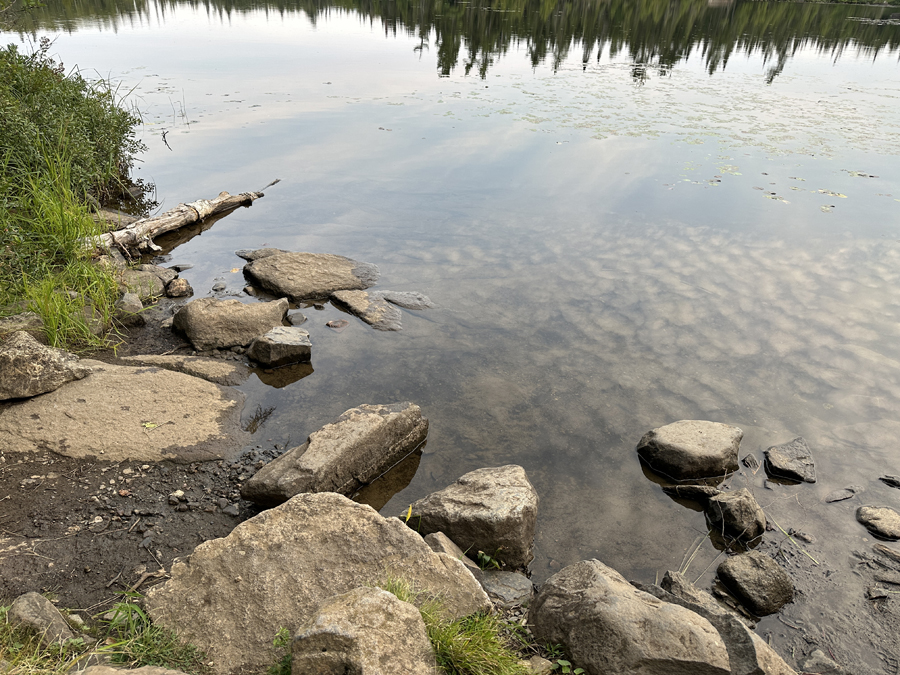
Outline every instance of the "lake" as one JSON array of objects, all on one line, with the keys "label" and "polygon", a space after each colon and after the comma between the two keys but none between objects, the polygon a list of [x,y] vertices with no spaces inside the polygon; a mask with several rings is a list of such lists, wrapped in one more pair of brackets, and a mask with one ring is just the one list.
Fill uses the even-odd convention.
[{"label": "lake", "polygon": [[[897,672],[896,609],[868,601],[852,550],[870,551],[872,538],[853,516],[861,503],[900,507],[900,493],[877,480],[900,469],[900,23],[881,7],[751,2],[584,1],[282,1],[48,0],[20,35],[2,34],[5,42],[49,36],[65,66],[114,80],[124,101],[140,111],[145,152],[133,175],[154,184],[163,209],[197,199],[261,188],[279,178],[250,209],[241,209],[170,253],[165,264],[194,264],[184,275],[201,298],[219,281],[239,298],[245,283],[234,250],[266,246],[345,255],[380,266],[379,289],[424,292],[438,307],[404,314],[402,332],[379,332],[329,306],[307,309],[314,373],[275,388],[254,377],[245,387],[247,415],[275,408],[254,438],[257,446],[299,445],[310,433],[356,404],[413,400],[431,421],[429,437],[414,477],[381,508],[388,516],[473,469],[513,463],[523,465],[541,497],[533,576],[536,583],[576,560],[595,557],[645,584],[679,567],[708,589],[723,554],[709,541],[703,513],[671,500],[639,462],[634,448],[645,431],[684,418],[724,422],[744,429],[741,457],[802,435],[815,453],[817,484],[765,486],[764,470],[733,476],[732,487],[749,487],[777,527],[767,535],[766,552],[781,556],[801,592],[796,602],[758,628],[790,663],[814,641],[859,673]],[[864,490],[852,500],[824,504],[825,495],[853,484]],[[342,316],[352,321],[340,334],[324,324]],[[787,540],[790,528],[812,535],[813,543]]]}]

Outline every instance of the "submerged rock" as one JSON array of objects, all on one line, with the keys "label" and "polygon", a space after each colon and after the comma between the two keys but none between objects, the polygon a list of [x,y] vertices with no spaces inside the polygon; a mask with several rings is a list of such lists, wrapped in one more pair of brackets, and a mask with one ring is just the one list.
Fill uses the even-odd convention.
[{"label": "submerged rock", "polygon": [[756,616],[765,616],[777,612],[786,604],[793,600],[794,588],[790,576],[770,557],[757,551],[752,551],[728,558],[717,569],[718,577],[728,589]]},{"label": "submerged rock", "polygon": [[379,276],[378,268],[374,265],[337,255],[296,252],[276,252],[261,257],[257,256],[244,267],[244,272],[251,282],[276,295],[286,297],[293,302],[316,298],[326,298],[332,293],[343,290],[362,290],[374,285]]},{"label": "submerged rock", "polygon": [[391,578],[407,580],[416,590],[443,596],[446,618],[451,619],[490,609],[490,601],[476,580],[457,559],[430,550],[421,537],[394,518],[384,518],[370,508],[333,493],[301,494],[280,506],[268,510],[238,525],[227,537],[203,542],[187,557],[172,564],[170,580],[149,590],[145,602],[154,624],[177,630],[209,655],[212,671],[221,675],[238,672],[264,672],[274,661],[272,638],[278,627],[298,626],[311,618],[322,601],[362,586],[376,586]]},{"label": "submerged rock", "polygon": [[411,292],[387,291],[380,291],[381,297],[391,303],[409,310],[421,310],[435,307],[433,302],[426,296],[419,292]]},{"label": "submerged rock", "polygon": [[391,675],[406,674],[437,675],[436,659],[422,617],[417,608],[378,588],[360,587],[328,599],[319,605],[313,614],[297,631],[292,644],[292,675],[324,675],[334,673],[357,673],[369,675]]},{"label": "submerged rock", "polygon": [[765,452],[767,471],[771,476],[785,478],[801,482],[816,483],[815,465],[809,448],[806,442],[801,436],[787,443],[768,448]]},{"label": "submerged rock", "polygon": [[401,312],[395,307],[390,304],[378,293],[359,290],[351,291],[339,291],[331,294],[332,301],[339,306],[346,309],[377,330],[388,331],[401,331]]},{"label": "submerged rock", "polygon": [[726,646],[718,632],[708,620],[683,607],[662,601],[630,584],[617,572],[597,560],[585,560],[565,568],[545,581],[532,604],[529,619],[535,637],[541,642],[563,644],[571,654],[573,661],[591,673],[630,673],[696,675],[730,675],[731,671]]},{"label": "submerged rock", "polygon": [[174,317],[173,328],[184,332],[196,349],[203,350],[247,345],[255,338],[266,333],[272,328],[280,325],[288,309],[288,302],[284,298],[271,302],[253,303],[245,304],[236,299],[202,298],[189,303],[177,311]]},{"label": "submerged rock", "polygon": [[119,359],[126,364],[135,366],[140,365],[156,367],[197,377],[224,386],[236,386],[241,384],[249,378],[251,372],[249,367],[243,363],[198,356],[168,355],[144,355],[124,357]]},{"label": "submerged rock", "polygon": [[683,499],[697,502],[705,507],[711,498],[721,494],[721,491],[714,487],[702,485],[676,485],[672,486],[663,486],[663,492],[676,499]]},{"label": "submerged rock", "polygon": [[499,562],[514,568],[527,566],[533,558],[534,535],[539,499],[523,468],[514,464],[501,467],[477,469],[462,476],[455,483],[412,504],[407,525],[423,535],[441,531],[464,550],[472,552],[482,551]]},{"label": "submerged rock", "polygon": [[706,478],[721,477],[738,469],[738,450],[743,434],[742,430],[733,426],[709,421],[683,420],[650,431],[642,438],[637,447],[637,451],[642,460],[654,471],[678,481]]},{"label": "submerged rock", "polygon": [[890,540],[895,540],[900,539],[900,515],[893,509],[888,507],[860,506],[856,512],[856,517],[857,521],[864,525],[872,534]]},{"label": "submerged rock", "polygon": [[22,331],[13,333],[0,343],[0,400],[27,398],[54,391],[67,383],[84,378],[92,372],[91,368],[75,356],[63,350],[49,347],[38,342],[27,332]]},{"label": "submerged rock", "polygon": [[385,405],[361,405],[345,412],[336,420],[311,434],[305,444],[291,449],[262,468],[243,486],[241,493],[244,498],[265,506],[279,504],[300,493],[335,492],[348,495],[364,484],[376,478],[415,450],[427,438],[428,420],[422,416],[420,406],[407,402]]}]

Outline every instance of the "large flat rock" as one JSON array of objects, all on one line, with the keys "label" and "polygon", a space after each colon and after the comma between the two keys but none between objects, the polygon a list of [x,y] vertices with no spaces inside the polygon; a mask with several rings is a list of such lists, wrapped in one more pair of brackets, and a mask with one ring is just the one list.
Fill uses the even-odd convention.
[{"label": "large flat rock", "polygon": [[207,652],[212,670],[219,675],[238,673],[263,673],[274,661],[272,638],[281,626],[293,632],[312,618],[325,599],[364,586],[376,586],[391,578],[407,580],[417,590],[442,596],[447,618],[462,617],[492,607],[487,596],[463,563],[445,554],[432,552],[422,538],[395,518],[384,518],[371,508],[333,493],[301,494],[238,525],[227,537],[201,543],[190,556],[173,564],[168,581],[147,591],[146,605],[155,624],[178,630],[189,640]]},{"label": "large flat rock", "polygon": [[197,377],[225,386],[234,386],[242,384],[249,378],[252,370],[244,363],[206,357],[179,355],[143,355],[124,357],[119,359],[127,365],[156,367]]},{"label": "large flat rock", "polygon": [[[378,280],[379,272],[375,265],[332,254],[318,254],[302,252],[283,252],[258,257],[244,266],[244,272],[251,282],[276,295],[286,297],[293,302],[313,298],[326,298],[333,292],[345,290],[361,290],[371,287]],[[249,256],[253,257],[253,252],[248,252]]]},{"label": "large flat rock", "polygon": [[158,369],[110,365],[99,361],[83,360],[83,364],[92,368],[92,375],[35,398],[2,405],[0,409],[0,447],[9,452],[51,451],[73,458],[97,457],[113,462],[127,460],[159,461],[165,459],[187,462],[220,458],[234,454],[249,441],[249,435],[241,430],[240,418],[244,397],[241,393],[185,374]]}]

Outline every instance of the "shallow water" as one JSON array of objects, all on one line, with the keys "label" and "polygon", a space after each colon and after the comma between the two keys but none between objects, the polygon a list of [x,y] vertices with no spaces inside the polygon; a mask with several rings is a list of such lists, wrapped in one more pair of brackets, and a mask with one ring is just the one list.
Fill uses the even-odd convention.
[{"label": "shallow water", "polygon": [[[741,455],[803,435],[815,453],[819,483],[766,490],[763,472],[734,477],[733,486],[747,485],[781,528],[796,528],[816,537],[803,554],[776,530],[767,538],[783,545],[803,595],[782,614],[801,631],[769,617],[759,627],[789,659],[809,646],[797,636],[811,636],[858,672],[894,672],[900,652],[866,622],[892,615],[892,606],[873,609],[849,551],[870,549],[871,539],[853,517],[860,503],[900,507],[900,494],[876,479],[900,471],[896,442],[900,429],[900,174],[900,23],[880,21],[882,8],[744,3],[709,8],[705,3],[578,4],[600,14],[541,13],[525,2],[498,13],[477,5],[355,4],[240,5],[149,2],[118,6],[52,4],[33,26],[34,35],[55,35],[59,58],[122,82],[122,94],[142,111],[147,151],[135,174],[156,184],[165,208],[220,192],[252,190],[281,177],[252,208],[239,210],[172,252],[171,263],[195,264],[185,275],[200,298],[221,278],[237,294],[244,285],[236,249],[264,246],[337,253],[379,265],[381,289],[424,291],[439,307],[404,314],[402,333],[377,333],[356,320],[340,334],[324,326],[340,311],[307,309],[315,372],[278,389],[254,379],[246,385],[248,418],[259,406],[276,408],[254,438],[259,445],[300,444],[307,434],[358,403],[412,400],[432,421],[427,445],[413,481],[383,507],[389,515],[474,468],[511,463],[523,465],[541,496],[534,581],[576,560],[594,556],[643,583],[682,565],[706,530],[703,515],[673,501],[643,472],[633,448],[646,430],[680,419],[706,419],[738,425],[745,433]],[[690,563],[689,575],[708,585],[720,554],[707,540]],[[851,484],[866,490],[852,501],[824,505],[824,495]]]}]

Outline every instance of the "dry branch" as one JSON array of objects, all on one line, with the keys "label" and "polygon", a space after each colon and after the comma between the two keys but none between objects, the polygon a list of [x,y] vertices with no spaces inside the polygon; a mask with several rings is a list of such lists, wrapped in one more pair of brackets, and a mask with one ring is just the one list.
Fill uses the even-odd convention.
[{"label": "dry branch", "polygon": [[158,216],[143,218],[121,230],[105,233],[96,238],[94,243],[97,248],[108,249],[114,247],[128,249],[146,249],[155,250],[159,249],[151,240],[157,236],[232,210],[240,206],[249,206],[255,200],[265,195],[261,192],[247,192],[233,195],[223,191],[214,200],[199,200],[185,204],[180,204],[174,208]]}]

